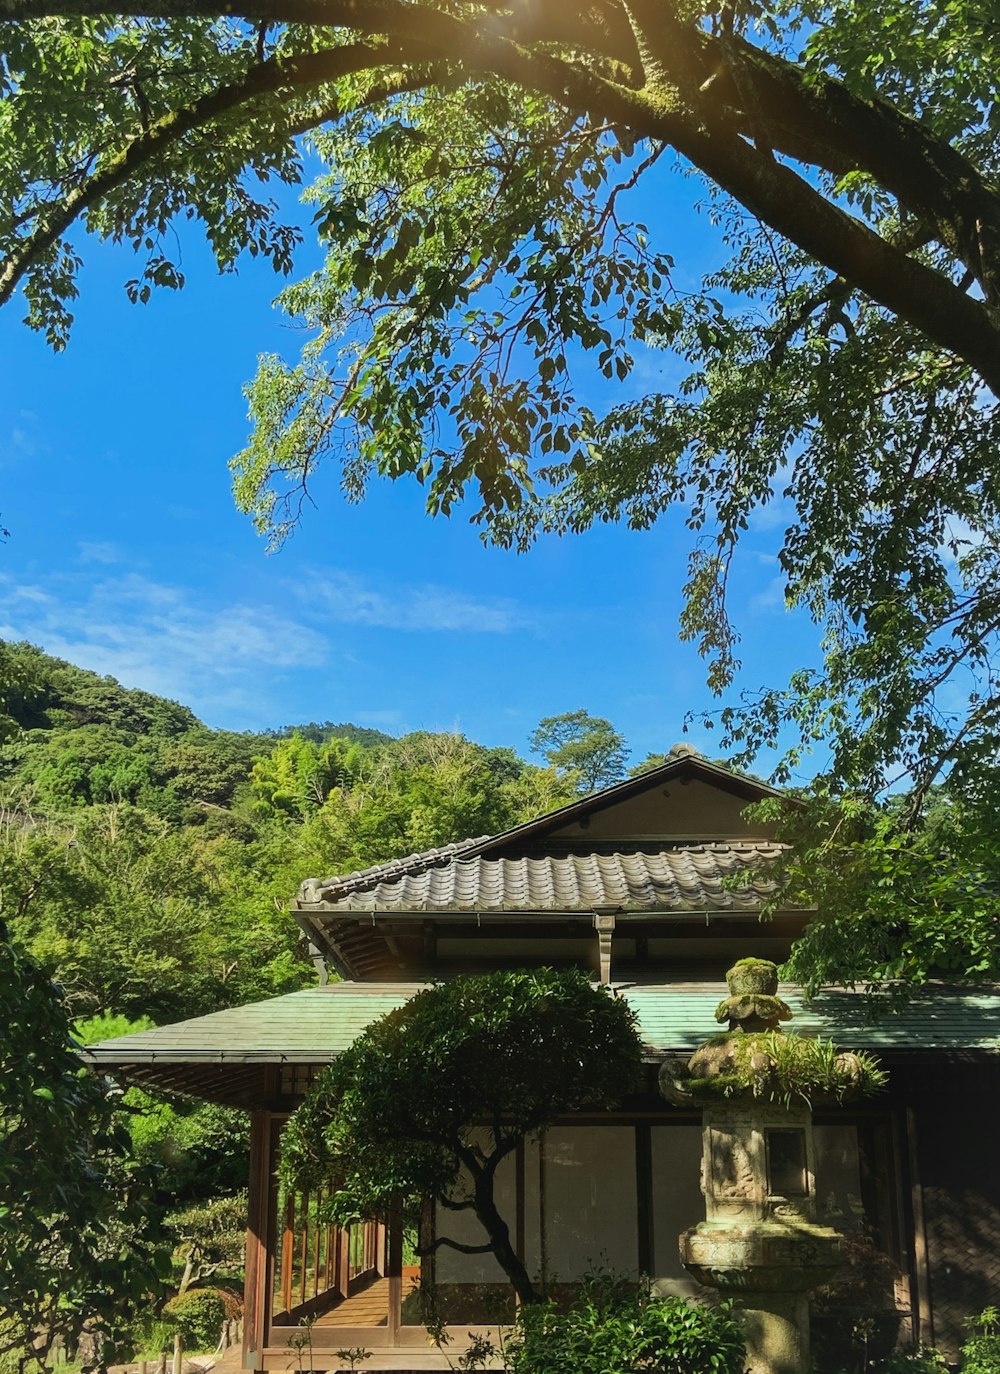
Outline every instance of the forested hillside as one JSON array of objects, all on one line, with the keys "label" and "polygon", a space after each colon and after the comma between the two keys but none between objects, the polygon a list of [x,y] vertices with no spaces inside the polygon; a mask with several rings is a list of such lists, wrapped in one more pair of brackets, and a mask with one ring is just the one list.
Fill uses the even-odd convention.
[{"label": "forested hillside", "polygon": [[[509,749],[488,749],[457,735],[420,733],[398,738],[345,723],[313,722],[256,735],[208,729],[188,708],[48,656],[28,644],[0,644],[0,916],[12,938],[61,984],[82,1040],[91,1041],[289,991],[315,977],[286,905],[303,878],[352,869],[459,838],[499,830],[570,799],[581,780],[571,769],[529,765]],[[156,1212],[168,1236],[181,1234],[169,1218],[191,1210],[211,1231],[218,1202],[245,1187],[247,1130],[240,1112],[153,1096],[131,1088],[124,1100],[138,1157],[157,1168]]]},{"label": "forested hillside", "polygon": [[313,976],[286,905],[303,877],[342,871],[513,824],[572,796],[572,778],[525,763],[510,749],[487,749],[456,735],[420,733],[397,739],[355,725],[313,722],[258,735],[209,729],[186,707],[75,667],[27,645],[5,645],[5,741],[0,747],[0,893],[11,934],[60,981],[76,1016],[144,1016],[162,1022],[289,990]]}]

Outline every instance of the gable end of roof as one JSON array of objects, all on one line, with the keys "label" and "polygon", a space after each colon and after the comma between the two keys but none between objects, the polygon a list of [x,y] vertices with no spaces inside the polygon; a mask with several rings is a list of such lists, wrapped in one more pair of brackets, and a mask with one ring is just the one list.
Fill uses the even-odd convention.
[{"label": "gable end of roof", "polygon": [[697,778],[751,802],[782,795],[779,790],[716,765],[684,746],[675,746],[666,762],[654,768],[498,834],[477,837],[400,858],[362,870],[325,879],[307,878],[301,885],[292,909],[310,910],[338,903],[347,897],[368,891],[384,883],[421,875],[432,869],[457,861],[502,857],[503,851],[543,838],[546,834],[673,781],[686,782]]}]

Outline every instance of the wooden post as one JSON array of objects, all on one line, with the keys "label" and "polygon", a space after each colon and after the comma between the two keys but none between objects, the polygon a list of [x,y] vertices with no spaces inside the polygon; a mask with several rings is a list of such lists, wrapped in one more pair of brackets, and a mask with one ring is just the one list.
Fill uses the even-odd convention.
[{"label": "wooden post", "polygon": [[388,1219],[388,1247],[387,1266],[389,1294],[388,1299],[387,1325],[389,1330],[389,1342],[391,1346],[398,1344],[401,1321],[402,1287],[402,1225],[400,1217],[392,1212]]},{"label": "wooden post", "polygon": [[524,1139],[516,1146],[515,1161],[515,1252],[520,1261],[525,1264],[526,1244],[526,1224],[525,1171],[526,1156]]},{"label": "wooden post", "polygon": [[244,1364],[249,1353],[262,1351],[265,1339],[264,1327],[267,1308],[267,1289],[270,1277],[270,1265],[268,1261],[268,1217],[271,1209],[272,1185],[270,1174],[270,1114],[265,1111],[254,1111],[251,1123],[248,1226],[246,1236],[244,1309],[247,1319],[244,1326],[246,1341],[243,1348]]},{"label": "wooden post", "polygon": [[639,1273],[649,1275],[654,1274],[653,1190],[652,1179],[652,1138],[650,1125],[641,1123],[635,1126],[635,1161],[637,1189],[637,1260]]},{"label": "wooden post", "polygon": [[316,1298],[319,1292],[321,1251],[321,1242],[324,1229],[318,1215],[323,1199],[323,1189],[317,1191],[316,1200],[317,1215],[313,1251],[313,1272],[312,1297]]},{"label": "wooden post", "polygon": [[294,1251],[295,1194],[289,1194],[286,1205],[281,1247],[281,1289],[283,1310],[287,1313],[293,1305],[292,1298]]},{"label": "wooden post", "polygon": [[174,1336],[172,1374],[182,1374],[183,1368],[183,1339],[179,1330]]},{"label": "wooden post", "polygon": [[164,1349],[160,1352],[157,1364],[157,1374],[166,1374],[167,1359],[168,1351]]},{"label": "wooden post", "polygon": [[918,1299],[918,1333],[921,1344],[932,1345],[934,1339],[933,1316],[930,1298],[930,1286],[927,1239],[925,1221],[923,1191],[920,1176],[916,1116],[912,1107],[906,1107],[906,1130],[911,1191],[914,1243],[914,1252]]},{"label": "wooden post", "polygon": [[339,1228],[338,1243],[338,1291],[345,1300],[349,1295],[350,1279],[350,1227]]},{"label": "wooden post", "polygon": [[538,1135],[538,1205],[539,1227],[539,1259],[542,1295],[548,1296],[549,1279],[548,1268],[548,1218],[547,1214],[548,1204],[546,1194],[546,1162],[545,1158],[546,1140],[546,1133],[543,1129]]},{"label": "wooden post", "polygon": [[377,1277],[381,1278],[385,1277],[387,1270],[387,1236],[385,1224],[380,1221],[375,1224],[375,1237],[374,1266]]},{"label": "wooden post", "polygon": [[138,1362],[138,1374],[148,1374],[148,1363],[145,1359]]}]

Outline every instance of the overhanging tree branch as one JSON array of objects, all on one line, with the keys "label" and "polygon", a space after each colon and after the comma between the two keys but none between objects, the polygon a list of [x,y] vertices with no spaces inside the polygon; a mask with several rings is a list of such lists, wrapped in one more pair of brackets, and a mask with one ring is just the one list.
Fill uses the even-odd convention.
[{"label": "overhanging tree branch", "polygon": [[490,1243],[471,1245],[458,1242],[444,1236],[439,1236],[427,1244],[415,1247],[415,1254],[419,1257],[425,1257],[430,1255],[441,1248],[448,1248],[466,1255],[490,1253],[493,1247]]},{"label": "overhanging tree branch", "polygon": [[469,32],[466,64],[533,86],[581,113],[618,121],[632,133],[670,143],[752,213],[881,304],[972,365],[990,388],[1000,396],[1000,312],[964,293],[942,274],[914,259],[823,196],[793,170],[751,145],[732,128],[709,128],[698,119],[672,108],[668,93],[654,88],[636,92],[549,54],[531,54],[505,39],[488,39]]},{"label": "overhanging tree branch", "polygon": [[658,0],[628,0],[638,38],[659,74],[679,91],[687,104],[712,128],[727,120],[741,133],[797,160],[840,176],[849,171],[867,171],[915,217],[933,226],[937,238],[971,268],[990,301],[1000,299],[1000,192],[965,155],[886,100],[857,98],[838,81],[820,72],[809,73],[777,54],[755,47],[738,35],[715,36],[679,19],[671,7]]},{"label": "overhanging tree branch", "polygon": [[[38,225],[0,267],[0,306],[7,302],[23,277],[85,210],[125,183],[144,166],[191,133],[205,128],[215,119],[269,93],[291,93],[308,86],[324,84],[349,74],[381,70],[388,62],[397,65],[404,51],[396,45],[389,48],[366,44],[353,44],[291,58],[273,57],[255,65],[241,80],[216,90],[155,120],[146,130],[109,159],[106,164],[59,200],[38,207]],[[427,83],[427,73],[402,72],[387,80],[357,105],[361,106],[380,103],[395,94]],[[299,133],[343,115],[345,107],[337,103],[319,106],[293,124],[289,134]]]},{"label": "overhanging tree branch", "polygon": [[[970,365],[1000,395],[1000,313],[996,307],[1000,249],[1000,193],[955,149],[886,102],[860,100],[833,78],[809,79],[791,64],[734,36],[709,36],[661,0],[631,0],[630,7],[605,3],[592,19],[560,20],[564,6],[552,4],[451,12],[393,0],[246,0],[239,12],[248,21],[346,28],[376,41],[409,45],[408,62],[444,59],[470,74],[495,75],[545,95],[576,114],[620,125],[628,134],[671,145],[759,219],[885,308]],[[973,297],[946,275],[895,246],[771,154],[771,149],[812,167],[834,171],[868,170],[902,206],[930,224],[941,243],[973,272],[987,299]],[[197,110],[185,107],[166,116],[99,173],[108,187],[128,178],[136,160],[214,117],[209,103]],[[49,15],[92,15],[106,11],[107,0],[0,0],[0,22]],[[220,17],[218,0],[140,0],[128,13],[149,18]],[[631,12],[655,59],[645,88],[636,90],[625,21]],[[90,181],[87,191],[70,192],[52,215],[50,237],[83,194],[100,195],[101,182]],[[8,297],[20,270],[12,263],[0,289],[0,301]],[[244,98],[216,93],[223,109],[236,108]],[[588,59],[580,61],[580,49],[557,45],[584,41]]]}]

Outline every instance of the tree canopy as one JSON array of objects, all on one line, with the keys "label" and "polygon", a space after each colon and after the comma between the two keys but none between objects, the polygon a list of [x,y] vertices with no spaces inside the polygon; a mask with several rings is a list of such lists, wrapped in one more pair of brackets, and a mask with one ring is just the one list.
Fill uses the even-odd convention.
[{"label": "tree canopy", "polygon": [[[825,664],[722,714],[725,747],[773,745],[790,719],[805,737],[834,736],[833,772],[847,785],[871,791],[897,772],[926,780],[994,757],[999,707],[992,665],[997,635],[1000,342],[997,26],[988,0],[789,0],[685,6],[666,0],[468,2],[464,0],[248,0],[234,8],[212,0],[108,0],[1,0],[4,112],[0,130],[0,301],[23,289],[30,323],[64,344],[82,247],[74,226],[134,245],[140,261],[127,289],[137,299],[184,282],[169,232],[175,220],[200,219],[223,269],[249,251],[289,273],[302,232],[267,189],[321,167],[306,196],[326,261],[280,297],[306,337],[302,359],[264,358],[250,392],[253,436],[235,463],[237,500],[278,540],[287,530],[318,461],[340,462],[347,494],[359,497],[371,473],[417,476],[435,512],[470,498],[489,539],[525,546],[542,530],[576,531],[608,518],[643,528],[680,503],[693,536],[682,633],[699,643],[719,691],[731,683],[739,644],[726,599],[739,540],[755,509],[774,499],[786,528],[777,554],[786,597],[825,627]],[[693,170],[725,248],[699,289],[675,257],[667,184]],[[668,350],[674,386],[634,399],[635,366],[649,348]],[[632,388],[602,409],[593,401],[592,376]]]},{"label": "tree canopy", "polygon": [[912,797],[903,793],[878,806],[864,799],[818,794],[797,808],[765,803],[756,810],[780,819],[782,836],[790,846],[773,874],[776,885],[771,905],[815,908],[817,916],[796,940],[782,974],[814,992],[824,985],[861,985],[882,1001],[907,997],[912,989],[934,979],[985,984],[1000,980],[1000,858],[997,851],[998,802],[995,776],[973,785],[940,787],[924,799],[925,814],[915,822]]},{"label": "tree canopy", "polygon": [[469,1253],[492,1251],[523,1302],[538,1297],[497,1205],[494,1188],[498,1166],[526,1139],[570,1110],[615,1105],[640,1084],[641,1046],[627,1004],[592,984],[582,971],[542,969],[457,977],[422,992],[372,1025],[324,1072],[291,1119],[283,1137],[280,1168],[286,1184],[302,1189],[331,1183],[338,1219],[405,1213],[433,1197],[446,1212],[471,1211],[483,1226],[483,1243],[471,1246],[450,1238],[442,1225],[431,1244]]},{"label": "tree canopy", "polygon": [[622,780],[629,751],[624,737],[606,718],[596,717],[581,709],[541,719],[532,737],[531,743],[532,751],[543,755],[558,774],[578,783],[579,789],[585,792],[597,790]]}]

